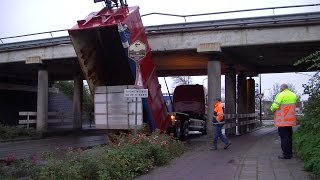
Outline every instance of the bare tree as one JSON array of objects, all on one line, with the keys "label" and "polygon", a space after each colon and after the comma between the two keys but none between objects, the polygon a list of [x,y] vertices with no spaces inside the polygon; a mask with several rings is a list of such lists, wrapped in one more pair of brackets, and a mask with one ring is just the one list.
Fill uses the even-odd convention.
[{"label": "bare tree", "polygon": [[[278,83],[275,83],[273,86],[269,95],[269,98],[266,98],[270,100],[274,100],[276,95],[279,93],[280,93],[280,86],[282,86]],[[288,85],[288,89],[296,94],[297,94],[298,98],[298,100],[299,102],[301,97],[300,94],[298,94],[294,85],[290,83],[286,84]]]},{"label": "bare tree", "polygon": [[172,77],[173,83],[171,87],[173,88],[171,89],[173,89],[178,86],[181,85],[185,85],[192,84],[192,77],[190,76],[174,76],[176,77]]}]

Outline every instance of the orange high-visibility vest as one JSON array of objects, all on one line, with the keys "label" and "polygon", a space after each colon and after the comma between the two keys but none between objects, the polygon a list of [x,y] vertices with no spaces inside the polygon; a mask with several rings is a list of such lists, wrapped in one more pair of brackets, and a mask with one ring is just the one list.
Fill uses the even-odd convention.
[{"label": "orange high-visibility vest", "polygon": [[296,124],[296,120],[295,113],[296,105],[294,104],[283,104],[285,105],[280,105],[280,109],[276,110],[274,116],[274,126],[279,127],[291,126],[295,126]]},{"label": "orange high-visibility vest", "polygon": [[217,102],[214,106],[214,111],[217,115],[216,116],[216,120],[219,122],[223,120],[224,115],[223,108],[223,104],[221,102]]},{"label": "orange high-visibility vest", "polygon": [[273,103],[270,108],[271,111],[274,112],[274,125],[277,127],[294,126],[296,125],[296,121],[295,112],[297,98],[296,94],[289,90],[290,89],[285,89],[277,95]]}]

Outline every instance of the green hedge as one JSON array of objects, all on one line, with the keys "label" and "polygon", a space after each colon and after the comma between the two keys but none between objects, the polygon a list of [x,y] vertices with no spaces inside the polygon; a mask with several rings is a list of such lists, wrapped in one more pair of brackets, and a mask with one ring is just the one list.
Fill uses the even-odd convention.
[{"label": "green hedge", "polygon": [[0,179],[10,176],[17,177],[29,177],[33,179],[45,180],[50,179],[54,180],[67,179],[88,179],[92,180],[99,179],[132,179],[137,176],[145,173],[155,166],[160,166],[166,164],[172,159],[180,155],[184,152],[185,148],[184,144],[167,135],[157,133],[153,133],[152,135],[139,134],[135,136],[127,135],[113,136],[112,140],[113,144],[111,145],[85,150],[68,148],[66,155],[64,150],[54,151],[54,153],[47,153],[43,156],[39,158],[34,156],[29,159],[26,159],[21,161],[11,160],[8,164],[10,165],[2,165],[0,169],[1,176],[0,174]]},{"label": "green hedge", "polygon": [[318,73],[313,77],[312,82],[305,86],[305,90],[310,96],[308,100],[307,104],[305,108],[305,116],[299,121],[301,125],[298,129],[294,134],[293,143],[294,148],[296,151],[298,156],[303,160],[305,169],[312,172],[317,175],[320,175],[320,133],[319,135],[320,129],[320,77]]},{"label": "green hedge", "polygon": [[33,128],[27,128],[24,126],[3,126],[1,123],[0,126],[0,140],[8,140],[17,138],[28,137],[34,137],[39,136],[39,133]]},{"label": "green hedge", "polygon": [[296,150],[297,154],[303,161],[305,170],[312,172],[317,175],[320,175],[320,134],[317,133],[307,132],[302,128],[299,128],[297,132],[294,135],[294,149]]}]

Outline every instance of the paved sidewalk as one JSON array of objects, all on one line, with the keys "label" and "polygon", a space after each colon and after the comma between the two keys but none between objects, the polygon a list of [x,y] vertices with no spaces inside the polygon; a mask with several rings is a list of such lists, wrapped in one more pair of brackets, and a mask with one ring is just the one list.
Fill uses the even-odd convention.
[{"label": "paved sidewalk", "polygon": [[303,170],[303,164],[300,160],[295,157],[289,160],[284,160],[278,159],[278,155],[282,154],[279,135],[277,135],[277,131],[275,131],[269,134],[268,134],[256,142],[244,155],[242,160],[241,160],[235,175],[235,179],[246,180],[281,180],[306,180],[311,179],[308,173]]},{"label": "paved sidewalk", "polygon": [[280,140],[277,134],[276,128],[263,128],[244,135],[231,138],[232,144],[227,150],[223,150],[223,145],[220,143],[220,148],[216,151],[210,151],[211,139],[206,138],[192,139],[191,140],[194,145],[193,149],[187,152],[180,157],[174,160],[168,165],[164,167],[160,167],[156,168],[147,174],[136,178],[138,180],[161,180],[165,179],[176,180],[279,180],[306,180],[311,179],[308,173],[303,170],[303,164],[295,157],[289,160],[281,160],[276,157],[281,154]]}]

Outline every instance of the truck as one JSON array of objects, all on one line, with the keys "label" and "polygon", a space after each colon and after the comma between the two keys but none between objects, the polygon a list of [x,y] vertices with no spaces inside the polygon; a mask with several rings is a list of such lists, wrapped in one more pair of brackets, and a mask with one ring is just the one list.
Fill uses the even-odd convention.
[{"label": "truck", "polygon": [[176,87],[174,91],[173,96],[172,108],[173,112],[169,112],[169,116],[170,115],[177,119],[177,126],[173,127],[172,131],[174,131],[176,137],[180,137],[180,139],[184,140],[188,137],[189,131],[200,131],[203,135],[207,134],[207,117],[205,113],[205,98],[204,87],[201,85],[195,84],[197,85],[180,85]]},{"label": "truck", "polygon": [[[131,129],[141,127],[143,123],[147,123],[151,132],[159,129],[161,132],[172,133],[178,138],[185,139],[188,135],[188,130],[198,130],[206,134],[206,117],[205,117],[203,88],[199,85],[182,86],[177,87],[173,95],[173,102],[174,112],[168,112],[161,90],[161,86],[159,83],[156,68],[152,59],[152,55],[139,11],[139,7],[135,6],[131,7],[120,0],[120,5],[115,1],[106,0],[106,6],[98,12],[92,12],[84,20],[78,20],[76,25],[68,30],[69,35],[77,56],[78,63],[87,82],[91,92],[94,96],[95,119],[97,128],[110,129]],[[124,97],[124,92],[128,90],[134,91],[147,90],[147,97]],[[193,98],[193,94],[198,94],[200,98]]]}]

